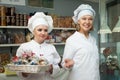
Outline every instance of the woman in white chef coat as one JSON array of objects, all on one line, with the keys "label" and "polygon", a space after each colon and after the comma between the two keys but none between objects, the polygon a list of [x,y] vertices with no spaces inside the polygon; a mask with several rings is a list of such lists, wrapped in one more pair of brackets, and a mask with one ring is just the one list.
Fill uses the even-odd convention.
[{"label": "woman in white chef coat", "polygon": [[[74,12],[73,20],[79,27],[79,29],[69,37],[66,41],[66,43],[63,56],[63,60],[63,65],[67,66],[66,67],[66,68],[70,68],[70,72],[68,78],[68,80],[100,80],[99,71],[99,58],[98,49],[96,44],[96,40],[90,33],[91,30],[93,30],[93,23],[95,15],[96,14],[94,10],[90,5],[86,4],[81,4]],[[66,63],[68,64],[64,64],[64,63]]]},{"label": "woman in white chef coat", "polygon": [[40,57],[40,55],[41,55],[48,60],[49,64],[51,64],[52,65],[49,71],[42,72],[36,73],[25,73],[21,72],[17,73],[19,77],[23,80],[54,80],[53,78],[54,74],[56,74],[59,70],[60,69],[58,65],[58,64],[60,61],[60,57],[54,46],[51,44],[46,43],[45,41],[48,35],[48,33],[50,33],[52,31],[53,27],[53,21],[51,16],[46,15],[42,12],[37,12],[29,19],[28,24],[28,28],[32,33],[34,37],[33,40],[30,41],[22,44],[20,46],[17,50],[16,56],[21,56],[24,51],[33,51],[31,52],[35,53],[36,56]]}]

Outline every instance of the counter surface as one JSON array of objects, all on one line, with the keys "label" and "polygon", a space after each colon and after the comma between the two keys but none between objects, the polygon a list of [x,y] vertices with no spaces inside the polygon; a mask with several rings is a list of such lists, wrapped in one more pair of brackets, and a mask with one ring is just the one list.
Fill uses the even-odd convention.
[{"label": "counter surface", "polygon": [[3,73],[0,73],[0,80],[21,80],[17,77],[19,76],[14,75],[16,76],[7,76]]}]

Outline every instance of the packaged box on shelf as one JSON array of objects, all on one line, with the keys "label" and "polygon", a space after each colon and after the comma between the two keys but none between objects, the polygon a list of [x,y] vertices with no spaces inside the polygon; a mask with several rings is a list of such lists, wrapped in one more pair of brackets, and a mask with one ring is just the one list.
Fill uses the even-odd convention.
[{"label": "packaged box on shelf", "polygon": [[0,64],[0,73],[4,73],[5,70],[3,66]]},{"label": "packaged box on shelf", "polygon": [[10,61],[10,55],[6,53],[0,53],[0,64],[3,66],[9,63]]}]

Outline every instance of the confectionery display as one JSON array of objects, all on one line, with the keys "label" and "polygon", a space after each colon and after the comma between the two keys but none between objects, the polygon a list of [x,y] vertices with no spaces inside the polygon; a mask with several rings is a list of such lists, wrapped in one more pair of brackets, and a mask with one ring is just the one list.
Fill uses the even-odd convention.
[{"label": "confectionery display", "polygon": [[25,52],[21,55],[23,56],[18,57],[16,56],[12,57],[11,62],[11,64],[18,65],[47,65],[48,63],[46,59],[44,57],[40,56],[40,58],[35,55],[35,53],[31,52]]},{"label": "confectionery display", "polygon": [[30,52],[25,52],[20,56],[19,57],[17,56],[12,57],[10,64],[7,64],[7,68],[12,71],[22,72],[33,73],[37,73],[41,71],[47,71],[49,68],[49,64],[47,60],[42,56],[38,57],[34,54],[36,53]]}]

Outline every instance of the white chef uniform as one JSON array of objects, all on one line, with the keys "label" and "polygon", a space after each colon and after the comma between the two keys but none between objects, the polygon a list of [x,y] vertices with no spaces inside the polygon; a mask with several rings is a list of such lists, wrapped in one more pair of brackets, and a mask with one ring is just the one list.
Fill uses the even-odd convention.
[{"label": "white chef uniform", "polygon": [[100,80],[99,71],[99,58],[98,49],[97,47],[95,38],[93,37],[89,34],[89,37],[87,38],[81,33],[80,33],[76,31],[72,36],[67,39],[64,53],[63,58],[63,62],[64,60],[64,59],[69,58],[74,60],[75,62],[74,66],[73,66],[69,75],[69,79],[67,80]]},{"label": "white chef uniform", "polygon": [[44,57],[48,60],[50,64],[53,64],[53,72],[54,73],[50,74],[46,72],[35,73],[31,74],[26,78],[25,78],[20,74],[22,73],[17,73],[19,77],[20,76],[22,80],[54,80],[53,77],[56,73],[58,73],[60,69],[58,65],[58,64],[60,61],[60,57],[55,48],[52,44],[48,44],[45,42],[41,44],[39,44],[33,40],[29,41],[31,42],[23,43],[18,49],[16,55],[19,56],[25,51],[31,51],[36,54],[39,58],[41,54],[42,56],[43,54],[43,58]]}]

